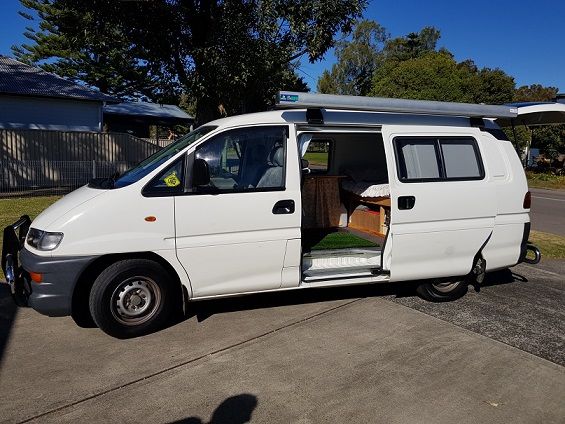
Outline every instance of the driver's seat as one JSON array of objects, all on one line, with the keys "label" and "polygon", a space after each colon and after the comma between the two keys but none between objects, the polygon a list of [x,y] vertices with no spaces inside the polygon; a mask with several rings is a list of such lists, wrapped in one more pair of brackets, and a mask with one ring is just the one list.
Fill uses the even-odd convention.
[{"label": "driver's seat", "polygon": [[256,188],[282,187],[283,185],[284,167],[284,151],[283,147],[276,147],[271,154],[269,167],[266,169],[256,185]]}]

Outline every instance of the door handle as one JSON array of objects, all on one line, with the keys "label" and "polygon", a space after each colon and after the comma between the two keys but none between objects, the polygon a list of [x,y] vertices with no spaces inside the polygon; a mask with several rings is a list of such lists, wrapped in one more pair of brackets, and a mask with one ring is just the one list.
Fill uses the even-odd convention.
[{"label": "door handle", "polygon": [[295,204],[294,200],[281,200],[276,203],[273,208],[272,211],[273,214],[293,214],[295,211]]},{"label": "door handle", "polygon": [[413,208],[415,204],[415,197],[413,196],[400,196],[398,199],[398,209],[401,210],[408,210]]}]

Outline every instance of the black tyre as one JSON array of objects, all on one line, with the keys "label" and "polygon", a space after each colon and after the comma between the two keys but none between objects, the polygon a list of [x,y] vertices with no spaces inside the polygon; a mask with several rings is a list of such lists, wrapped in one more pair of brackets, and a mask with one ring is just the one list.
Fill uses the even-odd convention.
[{"label": "black tyre", "polygon": [[128,338],[140,336],[160,329],[167,322],[172,310],[172,293],[169,274],[162,266],[153,261],[141,259],[130,259],[116,262],[103,271],[95,280],[89,298],[89,305],[91,314],[97,326],[109,335],[119,338]]},{"label": "black tyre", "polygon": [[419,296],[426,300],[434,302],[441,302],[452,301],[462,297],[467,293],[468,287],[468,283],[463,279],[459,280],[430,282],[423,283],[418,286],[416,290]]}]

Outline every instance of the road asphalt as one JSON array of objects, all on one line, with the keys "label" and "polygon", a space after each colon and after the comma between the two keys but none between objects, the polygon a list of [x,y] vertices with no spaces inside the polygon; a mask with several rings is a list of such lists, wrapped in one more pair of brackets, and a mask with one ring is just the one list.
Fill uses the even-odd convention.
[{"label": "road asphalt", "polygon": [[530,191],[532,195],[531,215],[532,229],[536,230],[565,236],[565,190],[548,190],[531,188]]},{"label": "road asphalt", "polygon": [[0,422],[59,422],[244,423],[318,423],[322,422],[389,423],[563,423],[565,419],[565,327],[565,263],[545,260],[540,266],[519,265],[510,272],[492,274],[478,292],[471,288],[465,297],[453,303],[429,304],[414,296],[412,285],[377,285],[272,294],[194,304],[191,317],[160,332],[133,340],[114,340],[96,329],[80,329],[68,318],[46,318],[29,309],[19,309],[15,315],[4,290],[0,299],[2,331],[10,337],[4,348],[0,372]]}]

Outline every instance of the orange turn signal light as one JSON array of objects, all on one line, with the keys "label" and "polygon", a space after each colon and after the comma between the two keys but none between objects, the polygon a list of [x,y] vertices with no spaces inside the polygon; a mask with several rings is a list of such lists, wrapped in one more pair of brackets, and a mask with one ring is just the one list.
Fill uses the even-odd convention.
[{"label": "orange turn signal light", "polygon": [[146,220],[144,221],[150,222],[154,222],[158,219],[154,216],[148,216],[144,218]]},{"label": "orange turn signal light", "polygon": [[42,275],[41,273],[29,272],[29,273],[31,280],[35,282],[36,283],[41,283],[42,281]]}]

